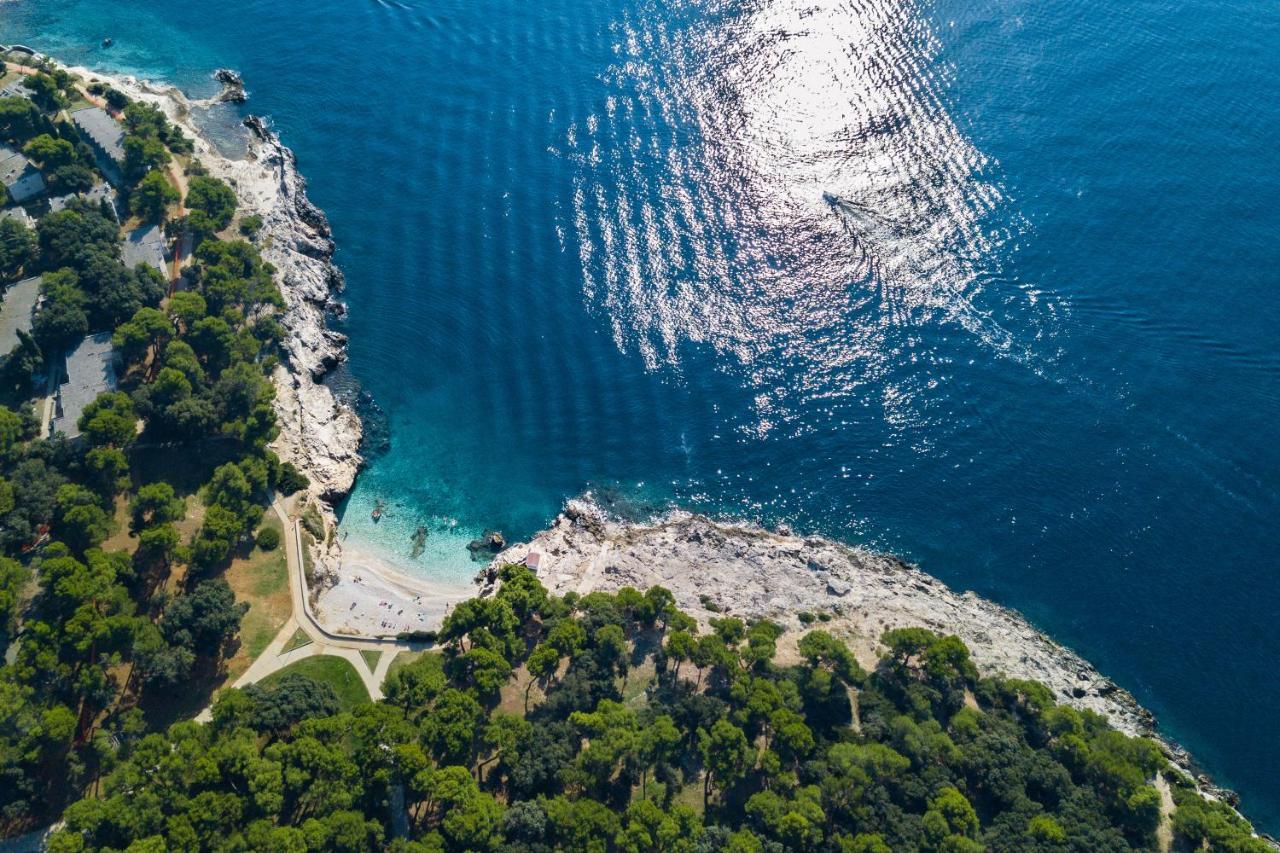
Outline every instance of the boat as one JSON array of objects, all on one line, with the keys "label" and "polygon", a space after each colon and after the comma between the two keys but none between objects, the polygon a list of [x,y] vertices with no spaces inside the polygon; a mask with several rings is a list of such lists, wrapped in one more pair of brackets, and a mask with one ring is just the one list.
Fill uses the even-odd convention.
[{"label": "boat", "polygon": [[823,192],[823,200],[843,221],[847,230],[851,230],[857,237],[869,236],[884,239],[892,238],[899,235],[899,229],[895,224],[870,205],[828,192]]},{"label": "boat", "polygon": [[371,517],[374,522],[380,521],[383,511],[381,501],[375,503],[375,506],[371,513]]},{"label": "boat", "polygon": [[874,217],[874,213],[870,208],[863,204],[847,198],[828,192],[823,192],[823,200],[833,208],[851,215],[859,217],[869,216]]}]

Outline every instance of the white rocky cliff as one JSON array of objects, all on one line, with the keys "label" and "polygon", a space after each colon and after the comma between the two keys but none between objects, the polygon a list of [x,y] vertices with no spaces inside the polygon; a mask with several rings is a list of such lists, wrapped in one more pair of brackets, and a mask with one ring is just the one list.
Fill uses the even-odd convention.
[{"label": "white rocky cliff", "polygon": [[[357,413],[320,380],[345,358],[346,337],[326,327],[326,314],[341,307],[333,300],[344,279],[332,260],[334,246],[327,218],[307,199],[305,182],[298,170],[293,152],[284,146],[263,120],[252,116],[244,121],[249,131],[247,156],[233,160],[221,154],[192,119],[191,108],[228,100],[243,100],[243,85],[237,75],[219,72],[224,92],[206,101],[191,101],[176,87],[72,68],[83,80],[103,80],[133,98],[156,105],[193,140],[196,156],[211,174],[226,182],[236,192],[240,215],[257,214],[264,224],[254,238],[264,259],[274,265],[285,308],[280,320],[286,332],[282,362],[274,374],[279,435],[272,446],[281,458],[296,465],[310,480],[310,500],[320,510],[330,531],[337,525],[332,506],[351,490],[362,462],[359,450],[363,430]],[[312,547],[317,578],[331,583],[341,563],[341,547],[336,537],[330,536]]]}]

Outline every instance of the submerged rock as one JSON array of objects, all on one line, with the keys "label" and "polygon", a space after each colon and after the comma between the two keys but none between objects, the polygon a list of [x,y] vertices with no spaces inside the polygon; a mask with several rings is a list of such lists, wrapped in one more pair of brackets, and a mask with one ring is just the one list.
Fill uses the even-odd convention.
[{"label": "submerged rock", "polygon": [[425,544],[428,537],[428,531],[425,526],[419,525],[416,529],[412,537],[411,557],[415,559],[421,555],[425,549]]}]

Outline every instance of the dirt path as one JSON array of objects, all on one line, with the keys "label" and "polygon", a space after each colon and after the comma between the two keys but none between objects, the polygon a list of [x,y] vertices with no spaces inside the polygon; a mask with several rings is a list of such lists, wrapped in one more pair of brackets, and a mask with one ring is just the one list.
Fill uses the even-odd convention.
[{"label": "dirt path", "polygon": [[1169,853],[1172,848],[1173,839],[1172,816],[1175,806],[1169,785],[1162,773],[1157,773],[1154,784],[1160,795],[1161,802],[1160,811],[1160,821],[1156,831],[1157,842],[1161,853]]}]

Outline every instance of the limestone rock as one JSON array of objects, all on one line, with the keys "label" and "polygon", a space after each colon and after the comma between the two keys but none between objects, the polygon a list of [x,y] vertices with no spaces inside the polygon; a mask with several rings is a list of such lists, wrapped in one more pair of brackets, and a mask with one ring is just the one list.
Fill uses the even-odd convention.
[{"label": "limestone rock", "polygon": [[785,662],[796,655],[795,643],[806,629],[795,615],[802,611],[831,614],[821,627],[846,641],[864,666],[872,666],[879,655],[878,639],[890,628],[918,626],[958,635],[968,646],[981,672],[1042,681],[1064,703],[1098,712],[1127,734],[1156,737],[1179,766],[1187,767],[1185,751],[1158,738],[1153,717],[1129,694],[1074,653],[1052,641],[1015,612],[968,592],[961,593],[898,559],[816,537],[800,538],[748,524],[725,524],[679,510],[646,525],[613,520],[588,498],[569,502],[551,527],[526,544],[516,544],[494,557],[493,568],[538,553],[537,575],[552,593],[614,591],[625,585],[643,589],[659,583],[672,591],[679,607],[704,623],[717,616],[704,602],[744,619],[771,618],[787,628],[779,643],[779,659]]},{"label": "limestone rock", "polygon": [[243,103],[248,100],[245,90],[243,80],[238,73],[230,69],[221,68],[215,72],[214,77],[223,86],[222,91],[213,99],[220,102]]}]

